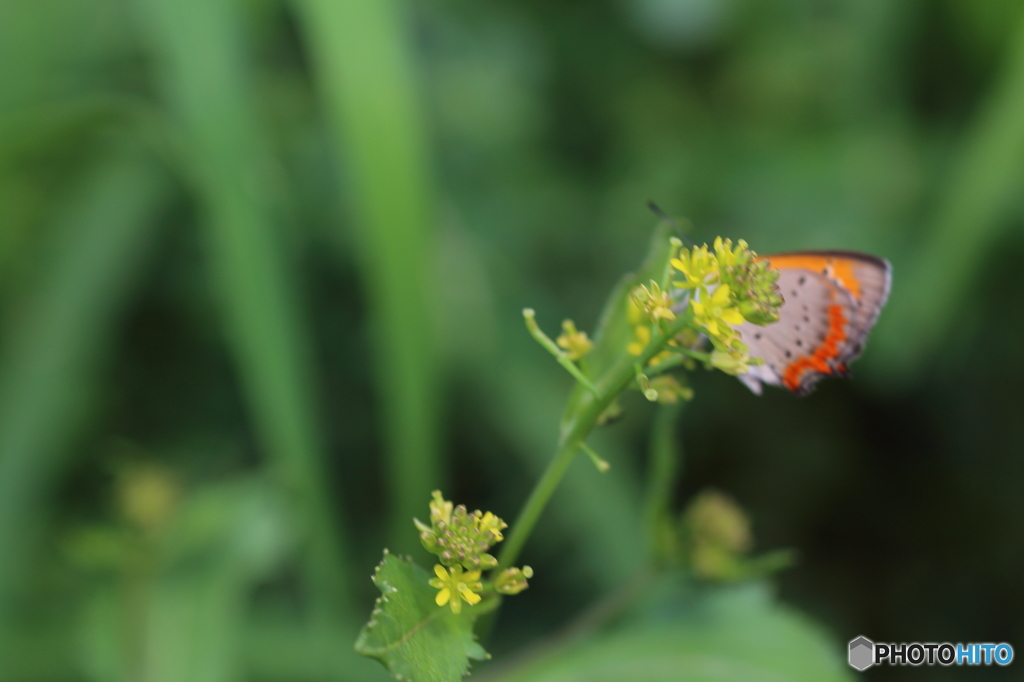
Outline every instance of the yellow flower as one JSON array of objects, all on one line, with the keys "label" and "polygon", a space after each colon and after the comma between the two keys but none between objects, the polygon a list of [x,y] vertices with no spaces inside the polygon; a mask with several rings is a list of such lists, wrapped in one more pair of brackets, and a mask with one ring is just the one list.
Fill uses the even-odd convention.
[{"label": "yellow flower", "polygon": [[433,500],[429,504],[432,525],[440,521],[450,525],[453,508],[453,502],[445,500],[439,490],[432,491]]},{"label": "yellow flower", "polygon": [[747,242],[741,239],[737,241],[735,249],[732,248],[732,241],[728,239],[723,240],[719,235],[714,242],[714,248],[719,266],[722,268],[740,266],[746,265],[756,254],[750,251]]},{"label": "yellow flower", "polygon": [[122,475],[118,488],[122,513],[131,524],[145,531],[152,531],[160,528],[170,519],[177,504],[180,491],[178,481],[172,472],[155,465],[141,465],[127,468]]},{"label": "yellow flower", "polygon": [[696,323],[704,327],[712,337],[718,337],[729,336],[732,330],[730,325],[743,324],[744,318],[736,307],[729,305],[731,291],[728,285],[722,284],[715,288],[714,293],[709,296],[706,301],[702,301],[695,297],[691,299],[691,306],[694,312],[694,319]]},{"label": "yellow flower", "polygon": [[684,276],[684,280],[673,282],[674,286],[681,288],[691,288],[716,281],[718,274],[718,262],[705,245],[691,249],[681,248],[676,257],[670,260],[670,265]]},{"label": "yellow flower", "polygon": [[[489,511],[481,515],[478,509],[474,514],[474,524],[477,531],[490,544],[495,544],[504,540],[501,530],[507,527],[507,523]],[[491,537],[487,537],[487,533],[491,533]]]},{"label": "yellow flower", "polygon": [[638,308],[643,311],[652,322],[656,323],[661,320],[675,320],[675,313],[671,310],[675,302],[668,291],[663,291],[657,283],[652,280],[649,287],[641,285],[634,289],[631,297]]},{"label": "yellow flower", "polygon": [[482,598],[477,592],[482,590],[482,585],[479,581],[481,574],[478,570],[464,572],[461,566],[456,565],[448,569],[439,564],[434,566],[434,572],[437,577],[430,579],[429,584],[439,591],[435,598],[435,602],[439,607],[449,603],[454,614],[461,614],[462,600],[472,606],[480,602]]},{"label": "yellow flower", "polygon": [[577,330],[573,321],[569,319],[565,319],[562,324],[563,330],[563,334],[556,339],[556,344],[563,349],[567,351],[568,358],[574,361],[578,360],[587,355],[593,349],[593,343],[588,337],[586,333]]},{"label": "yellow flower", "polygon": [[649,343],[651,338],[651,331],[649,327],[640,325],[634,327],[635,340],[627,345],[627,350],[631,355],[638,356],[642,353]]}]

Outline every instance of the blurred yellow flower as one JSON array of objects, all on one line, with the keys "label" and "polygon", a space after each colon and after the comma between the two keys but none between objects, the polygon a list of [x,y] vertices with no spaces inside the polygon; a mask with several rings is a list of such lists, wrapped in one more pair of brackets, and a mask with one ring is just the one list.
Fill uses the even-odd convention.
[{"label": "blurred yellow flower", "polygon": [[566,351],[569,359],[575,361],[580,359],[587,355],[593,348],[593,344],[585,332],[579,331],[572,320],[567,319],[562,322],[563,332],[556,340],[556,344],[561,348]]},{"label": "blurred yellow flower", "polygon": [[631,355],[638,356],[642,353],[649,343],[651,338],[651,332],[649,326],[639,325],[634,327],[634,332],[635,340],[627,345],[627,350]]}]

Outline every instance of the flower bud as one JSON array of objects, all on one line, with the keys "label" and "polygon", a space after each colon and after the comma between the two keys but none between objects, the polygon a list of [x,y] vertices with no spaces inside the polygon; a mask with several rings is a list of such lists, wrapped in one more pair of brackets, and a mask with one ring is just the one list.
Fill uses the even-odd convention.
[{"label": "flower bud", "polygon": [[527,578],[532,577],[533,573],[532,569],[528,565],[522,569],[515,567],[508,568],[501,572],[496,579],[494,584],[495,590],[501,594],[512,595],[516,594],[528,588]]},{"label": "flower bud", "polygon": [[438,537],[431,531],[427,530],[420,533],[421,544],[427,551],[433,553],[438,545]]}]

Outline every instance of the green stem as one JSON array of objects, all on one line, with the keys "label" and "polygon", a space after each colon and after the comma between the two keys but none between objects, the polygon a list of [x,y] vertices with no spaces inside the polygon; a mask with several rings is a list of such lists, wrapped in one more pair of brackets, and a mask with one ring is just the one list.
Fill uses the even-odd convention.
[{"label": "green stem", "polygon": [[572,404],[574,410],[564,420],[556,452],[522,508],[499,555],[498,572],[514,564],[554,491],[571,464],[574,456],[601,416],[615,398],[631,381],[635,381],[634,363],[644,366],[656,355],[662,351],[667,341],[685,328],[690,322],[692,315],[684,314],[679,318],[663,333],[655,336],[641,355],[635,358],[624,357],[606,373],[605,377],[595,386],[596,390],[582,396]]},{"label": "green stem", "polygon": [[[682,356],[689,357],[705,363],[709,363],[711,356],[710,354],[682,347],[670,346],[667,348],[672,352],[680,354]],[[652,369],[652,375],[654,372]]]},{"label": "green stem", "polygon": [[666,559],[671,547],[671,538],[667,537],[666,530],[670,530],[670,510],[672,491],[680,469],[681,453],[675,438],[675,425],[684,403],[681,399],[673,404],[661,405],[652,428],[649,462],[649,471],[646,498],[646,519],[650,546],[656,562],[660,565]]},{"label": "green stem", "polygon": [[525,323],[530,334],[537,342],[556,358],[560,365],[564,368],[581,384],[597,398],[601,398],[600,392],[593,384],[569,358],[565,352],[558,348],[557,344],[541,330],[535,319],[535,310],[526,307],[523,311]]},{"label": "green stem", "polygon": [[602,458],[584,442],[581,444],[581,448],[589,457],[599,472],[604,473],[610,469],[610,464]]},{"label": "green stem", "polygon": [[686,357],[682,355],[675,355],[670,358],[648,368],[646,374],[650,377],[655,377],[667,371],[683,365],[685,363]]}]

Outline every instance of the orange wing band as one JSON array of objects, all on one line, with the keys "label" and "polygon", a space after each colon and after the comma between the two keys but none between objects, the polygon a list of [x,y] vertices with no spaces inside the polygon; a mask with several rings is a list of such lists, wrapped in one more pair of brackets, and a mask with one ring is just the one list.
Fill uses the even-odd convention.
[{"label": "orange wing band", "polygon": [[820,346],[815,349],[811,355],[801,357],[792,362],[785,368],[782,378],[783,384],[790,390],[796,392],[800,390],[802,377],[806,371],[814,371],[823,374],[832,374],[832,370],[826,360],[837,358],[840,351],[839,347],[847,338],[844,328],[846,321],[843,311],[843,306],[837,304],[829,305],[829,317],[830,327],[825,339]]},{"label": "orange wing band", "polygon": [[773,268],[801,268],[824,274],[835,280],[852,295],[855,299],[859,299],[861,294],[860,282],[853,268],[858,264],[855,259],[832,256],[801,254],[788,255],[766,256]]}]

